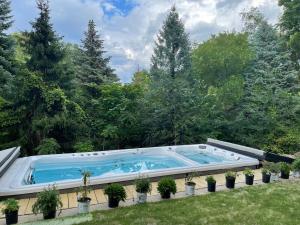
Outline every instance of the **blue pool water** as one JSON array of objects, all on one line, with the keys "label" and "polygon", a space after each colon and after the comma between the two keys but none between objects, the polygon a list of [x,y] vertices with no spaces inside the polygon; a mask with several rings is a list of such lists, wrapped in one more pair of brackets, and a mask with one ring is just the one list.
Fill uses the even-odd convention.
[{"label": "blue pool water", "polygon": [[65,160],[61,161],[50,162],[36,161],[34,165],[34,170],[32,171],[31,182],[36,184],[60,181],[62,180],[79,179],[82,177],[81,172],[84,171],[90,171],[92,176],[96,176],[107,177],[115,175],[127,174],[130,173],[147,171],[163,169],[183,167],[188,166],[185,162],[171,156],[162,154],[135,154],[130,153],[117,156],[108,156],[104,159],[92,160],[82,160],[84,159],[70,161],[66,162]]},{"label": "blue pool water", "polygon": [[221,162],[230,161],[230,159],[217,155],[215,155],[203,152],[199,150],[188,150],[181,149],[183,150],[177,150],[176,152],[181,155],[202,165],[203,164],[221,163]]}]

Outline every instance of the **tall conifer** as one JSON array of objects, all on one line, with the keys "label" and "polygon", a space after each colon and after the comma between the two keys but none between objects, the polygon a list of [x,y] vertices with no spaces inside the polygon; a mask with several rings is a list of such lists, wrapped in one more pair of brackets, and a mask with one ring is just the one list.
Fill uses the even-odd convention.
[{"label": "tall conifer", "polygon": [[88,24],[88,30],[84,34],[84,38],[82,41],[83,46],[82,47],[82,52],[81,56],[79,60],[79,66],[78,77],[83,83],[88,84],[94,83],[98,85],[102,83],[109,82],[118,81],[117,77],[114,73],[114,71],[109,65],[110,57],[105,57],[104,55],[106,52],[103,45],[104,41],[100,39],[100,36],[97,31],[95,22],[91,19]]},{"label": "tall conifer", "polygon": [[10,5],[10,1],[6,0],[0,0],[0,95],[5,95],[9,88],[9,83],[15,71],[14,72],[13,59],[14,53],[13,46],[13,42],[11,38],[7,35],[7,31],[11,26],[13,21],[12,20]]}]

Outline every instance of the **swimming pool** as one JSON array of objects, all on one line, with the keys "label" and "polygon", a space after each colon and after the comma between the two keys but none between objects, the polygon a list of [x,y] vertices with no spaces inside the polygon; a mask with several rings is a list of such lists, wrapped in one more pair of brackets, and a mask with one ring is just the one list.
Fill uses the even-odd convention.
[{"label": "swimming pool", "polygon": [[210,171],[244,167],[251,166],[255,166],[259,164],[258,160],[250,157],[229,151],[209,145],[200,144],[195,145],[171,146],[107,151],[84,153],[76,153],[38,156],[26,157],[17,159],[14,163],[0,180],[1,189],[0,196],[9,193],[19,194],[32,193],[40,191],[47,186],[55,184],[58,189],[67,189],[77,187],[81,185],[81,171],[91,171],[90,185],[95,185],[134,180],[139,176],[156,177],[171,175],[182,174],[198,171]]},{"label": "swimming pool", "polygon": [[131,173],[137,173],[156,170],[160,170],[172,168],[187,167],[187,163],[171,155],[167,155],[162,153],[158,153],[154,154],[150,152],[143,152],[138,154],[129,153],[125,153],[117,155],[110,155],[99,158],[95,157],[94,159],[88,160],[81,159],[77,160],[71,160],[59,159],[54,162],[49,161],[37,160],[32,166],[32,171],[28,182],[24,184],[35,184],[53,182],[63,180],[81,179],[83,171],[89,171],[92,177],[108,177]]}]

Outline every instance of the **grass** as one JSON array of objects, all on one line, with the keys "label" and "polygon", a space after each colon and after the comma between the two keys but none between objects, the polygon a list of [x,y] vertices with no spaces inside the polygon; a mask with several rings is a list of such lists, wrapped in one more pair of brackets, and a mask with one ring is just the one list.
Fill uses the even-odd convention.
[{"label": "grass", "polygon": [[85,215],[81,215],[74,217],[70,217],[60,218],[49,220],[45,220],[34,222],[25,223],[24,225],[71,225],[80,224],[78,223],[86,224],[87,222],[92,220],[92,218],[91,214],[87,214]]},{"label": "grass", "polygon": [[290,182],[272,184],[250,187],[229,191],[213,193],[206,195],[174,200],[169,200],[160,202],[121,208],[107,211],[100,211],[94,212],[92,221],[81,223],[83,225],[116,225],[120,224],[125,225],[168,225],[172,224],[189,225],[199,225],[203,224],[216,225],[292,225],[299,224],[300,218],[300,182]]}]

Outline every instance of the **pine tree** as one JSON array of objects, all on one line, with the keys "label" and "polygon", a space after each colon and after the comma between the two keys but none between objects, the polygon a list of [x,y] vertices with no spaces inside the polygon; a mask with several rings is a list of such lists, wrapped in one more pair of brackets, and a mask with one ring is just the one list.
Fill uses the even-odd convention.
[{"label": "pine tree", "polygon": [[163,76],[169,76],[173,79],[179,76],[185,76],[189,71],[191,66],[190,51],[190,45],[189,41],[188,36],[185,31],[184,25],[180,19],[175,7],[173,6],[165,22],[161,31],[160,31],[155,44],[154,53],[151,60],[152,61],[151,72],[154,77],[158,76],[159,77],[162,73],[167,74]]},{"label": "pine tree", "polygon": [[[190,75],[191,64],[190,55],[190,45],[188,37],[174,5],[171,10],[158,36],[155,44],[154,53],[152,56],[151,75],[152,83],[151,82],[152,98],[158,101],[152,106],[153,113],[152,117],[155,124],[153,128],[157,131],[150,131],[150,133],[157,133],[155,139],[159,140],[163,143],[175,144],[179,142],[183,142],[184,131],[186,122],[184,121],[187,107],[189,101],[188,97],[190,93],[190,89],[189,84],[191,80]],[[163,141],[161,137],[166,137]]]},{"label": "pine tree", "polygon": [[63,70],[59,64],[62,60],[64,56],[64,51],[63,46],[61,42],[61,37],[57,36],[50,21],[49,0],[37,0],[37,6],[40,12],[39,17],[32,23],[33,31],[28,33],[29,39],[28,37],[27,50],[30,57],[27,63],[28,67],[31,71],[40,73],[44,81],[53,84],[57,84],[62,86],[65,81]]},{"label": "pine tree", "polygon": [[[300,138],[299,133],[299,120],[297,114],[299,114],[299,98],[298,94],[299,88],[299,80],[295,65],[290,59],[291,53],[285,47],[282,39],[273,27],[264,20],[254,29],[254,32],[249,34],[249,41],[251,49],[256,53],[250,67],[245,74],[245,97],[241,106],[241,112],[240,116],[236,122],[238,127],[237,136],[239,136],[244,140],[237,140],[249,145],[254,146],[268,150],[277,151],[285,150],[286,152],[291,151],[294,147],[292,142],[299,143]],[[284,149],[277,149],[279,144],[275,142],[285,138],[291,139],[282,141],[287,144]],[[260,143],[258,147],[256,143]]]},{"label": "pine tree", "polygon": [[9,84],[11,80],[14,73],[15,73],[13,65],[13,58],[14,54],[13,43],[12,39],[8,36],[6,32],[11,26],[13,21],[12,20],[10,5],[10,1],[6,0],[0,0],[0,95],[6,95],[8,90],[9,90]]},{"label": "pine tree", "polygon": [[95,22],[91,19],[88,24],[88,30],[84,34],[85,38],[82,41],[83,47],[81,56],[79,60],[79,70],[78,77],[83,83],[88,84],[94,83],[98,85],[102,83],[109,82],[113,82],[118,80],[116,74],[115,76],[114,71],[109,65],[110,57],[105,57],[104,55],[106,52],[103,45],[104,41],[100,39],[100,36],[97,31]]}]

